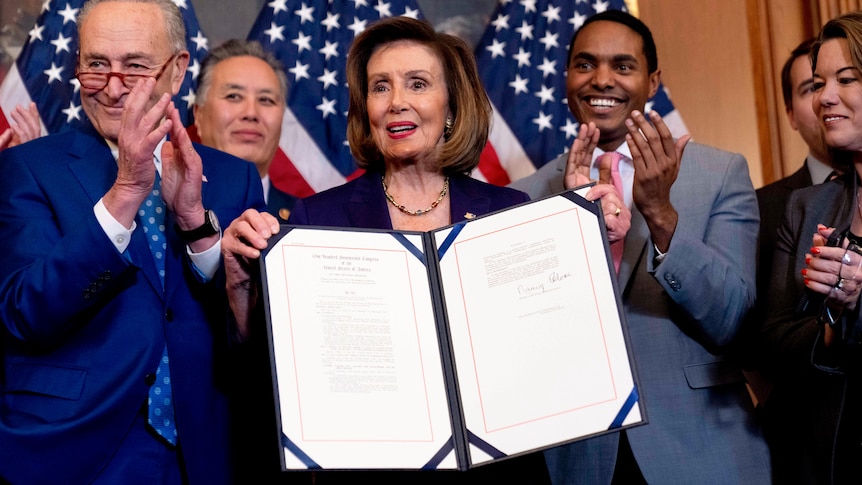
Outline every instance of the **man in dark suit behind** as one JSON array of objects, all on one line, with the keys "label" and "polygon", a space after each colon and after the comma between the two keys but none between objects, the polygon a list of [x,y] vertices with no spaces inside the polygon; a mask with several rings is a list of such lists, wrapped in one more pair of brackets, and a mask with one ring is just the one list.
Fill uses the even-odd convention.
[{"label": "man in dark suit behind", "polygon": [[788,120],[792,128],[798,132],[805,142],[809,150],[802,167],[792,174],[761,188],[756,191],[761,220],[759,241],[758,276],[758,301],[762,300],[765,295],[771,272],[772,256],[776,240],[776,232],[783,219],[787,201],[792,191],[796,189],[810,186],[814,183],[822,183],[832,174],[828,154],[821,138],[819,121],[812,108],[813,80],[809,55],[814,38],[802,42],[794,49],[782,68],[781,75],[783,96]]},{"label": "man in dark suit behind", "polygon": [[0,483],[145,483],[149,484],[230,483],[229,434],[223,360],[232,330],[226,325],[223,278],[219,278],[221,234],[217,220],[231,221],[248,207],[264,207],[258,175],[249,164],[229,155],[192,144],[170,99],[178,92],[189,61],[181,12],[171,0],[90,0],[77,18],[79,45],[77,73],[83,108],[93,126],[42,138],[1,152],[0,161],[4,174],[0,182],[0,322],[0,363]]},{"label": "man in dark suit behind", "polygon": [[275,216],[281,224],[286,222],[297,198],[278,189],[273,185],[268,173],[278,147],[287,94],[287,79],[280,63],[272,53],[266,52],[258,42],[232,39],[212,50],[202,62],[195,108],[195,126],[203,144],[219,149],[255,164],[260,176],[269,213]]}]

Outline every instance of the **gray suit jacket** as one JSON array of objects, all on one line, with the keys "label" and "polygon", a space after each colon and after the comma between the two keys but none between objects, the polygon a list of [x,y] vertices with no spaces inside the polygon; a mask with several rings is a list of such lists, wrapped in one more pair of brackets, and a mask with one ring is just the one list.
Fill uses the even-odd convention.
[{"label": "gray suit jacket", "polygon": [[[633,207],[631,228],[627,235],[618,279],[649,424],[626,430],[634,456],[648,483],[715,484],[770,483],[769,454],[755,419],[741,370],[723,355],[724,349],[732,343],[755,299],[755,264],[759,211],[744,157],[690,142],[685,150],[678,177],[671,190],[671,200],[680,217],[666,258],[655,267],[653,247],[644,217]],[[610,483],[616,461],[619,434],[615,433],[548,450],[545,454],[553,483]],[[511,185],[535,197],[562,191],[566,154],[545,165],[535,174]]]}]

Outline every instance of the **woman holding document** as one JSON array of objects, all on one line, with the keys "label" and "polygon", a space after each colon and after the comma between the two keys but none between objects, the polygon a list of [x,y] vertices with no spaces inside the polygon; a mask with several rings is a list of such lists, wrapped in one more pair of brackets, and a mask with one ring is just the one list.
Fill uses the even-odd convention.
[{"label": "woman holding document", "polygon": [[826,143],[832,151],[834,164],[844,174],[829,182],[792,192],[784,222],[778,231],[764,335],[775,370],[776,384],[768,403],[787,420],[780,449],[773,450],[777,481],[789,483],[859,483],[861,475],[857,465],[862,439],[862,422],[859,411],[862,400],[862,321],[859,302],[862,285],[862,189],[859,182],[862,171],[862,125],[859,120],[862,103],[862,12],[854,12],[837,17],[826,24],[812,48],[813,84],[813,105]]},{"label": "woman holding document", "polygon": [[[483,89],[470,48],[457,37],[435,32],[428,23],[404,17],[382,19],[355,38],[347,60],[349,95],[348,138],[352,152],[364,174],[351,182],[298,201],[290,217],[288,224],[428,231],[528,201],[527,194],[473,180],[468,174],[477,166],[488,137],[492,109]],[[231,308],[241,328],[256,330],[255,308],[259,303],[259,288],[252,269],[270,237],[280,231],[277,221],[267,214],[249,210],[225,231],[223,250]],[[366,474],[317,473],[316,483],[330,483],[367,477],[377,483],[414,483],[435,482],[456,483],[507,477],[513,483],[548,483],[543,456],[537,453],[464,472],[377,472],[373,478]],[[607,185],[596,191],[605,203],[627,210],[612,186]]]}]

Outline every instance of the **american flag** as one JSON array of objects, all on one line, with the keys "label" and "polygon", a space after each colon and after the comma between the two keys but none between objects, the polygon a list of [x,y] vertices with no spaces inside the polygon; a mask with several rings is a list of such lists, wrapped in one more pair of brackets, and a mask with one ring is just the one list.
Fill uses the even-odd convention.
[{"label": "american flag", "polygon": [[[74,78],[78,47],[76,18],[85,0],[50,0],[44,2],[41,13],[18,57],[0,86],[0,134],[9,127],[7,115],[17,105],[28,106],[31,101],[35,102],[39,111],[43,127],[43,133],[58,133],[89,122],[81,107],[78,81]],[[188,0],[173,0],[182,12],[186,30],[186,43],[191,56],[190,65],[182,86],[174,101],[185,124],[190,124],[191,107],[194,103],[194,86],[199,69],[200,61],[207,53],[208,43],[200,28],[193,8]]]},{"label": "american flag", "polygon": [[347,52],[354,38],[371,23],[384,17],[404,15],[414,18],[423,18],[414,0],[272,0],[264,6],[247,38],[258,41],[281,61],[288,77],[289,89],[279,148],[270,170],[270,176],[274,184],[282,190],[301,197],[344,183],[356,172],[356,166],[346,141],[346,129],[348,102],[345,68]]},{"label": "american flag", "polygon": [[[476,50],[479,71],[494,108],[494,120],[489,142],[474,176],[501,186],[528,175],[569,148],[576,137],[578,125],[566,105],[565,75],[568,45],[574,33],[589,16],[611,9],[627,10],[624,0],[567,0],[563,1],[533,0],[501,0]],[[675,136],[688,132],[662,86],[654,97],[647,103],[646,110],[654,109],[662,115]]]}]

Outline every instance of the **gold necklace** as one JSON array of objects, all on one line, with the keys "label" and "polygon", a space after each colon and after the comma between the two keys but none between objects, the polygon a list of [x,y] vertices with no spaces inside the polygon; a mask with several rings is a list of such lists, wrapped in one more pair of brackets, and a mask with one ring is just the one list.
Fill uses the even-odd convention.
[{"label": "gold necklace", "polygon": [[425,209],[418,209],[414,211],[407,209],[404,205],[397,203],[393,197],[388,192],[387,186],[385,182],[385,175],[381,180],[386,199],[400,211],[411,216],[420,216],[436,208],[446,195],[448,191],[449,183],[449,177],[447,176],[444,180],[444,184],[439,196],[430,206]]}]

